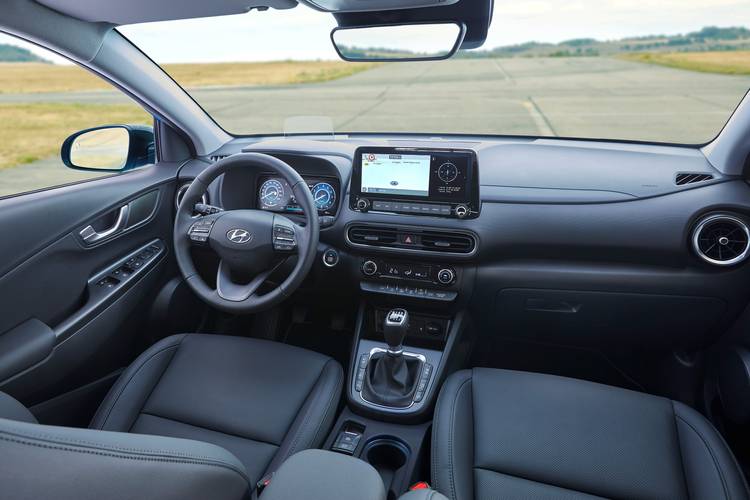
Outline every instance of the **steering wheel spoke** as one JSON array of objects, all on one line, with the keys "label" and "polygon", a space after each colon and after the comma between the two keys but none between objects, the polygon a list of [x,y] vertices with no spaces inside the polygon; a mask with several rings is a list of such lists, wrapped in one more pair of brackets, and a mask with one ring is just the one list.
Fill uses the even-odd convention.
[{"label": "steering wheel spoke", "polygon": [[220,298],[234,302],[242,302],[253,296],[269,277],[284,261],[282,260],[273,267],[263,271],[256,275],[249,283],[243,284],[239,284],[233,281],[230,268],[224,261],[221,261],[218,268],[216,282],[216,293]]},{"label": "steering wheel spoke", "polygon": [[198,218],[188,227],[187,234],[188,238],[191,243],[197,245],[207,245],[214,223],[218,217],[216,213]]},{"label": "steering wheel spoke", "polygon": [[273,220],[273,247],[276,252],[284,254],[296,253],[298,248],[297,226],[289,219],[283,216],[275,214]]}]

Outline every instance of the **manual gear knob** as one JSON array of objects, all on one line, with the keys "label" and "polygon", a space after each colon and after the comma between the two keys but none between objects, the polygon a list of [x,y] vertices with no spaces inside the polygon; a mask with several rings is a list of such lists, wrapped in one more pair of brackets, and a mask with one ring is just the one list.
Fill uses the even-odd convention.
[{"label": "manual gear knob", "polygon": [[386,315],[383,327],[385,340],[388,345],[388,351],[392,354],[401,354],[403,341],[409,328],[409,313],[404,309],[399,308],[390,310]]}]

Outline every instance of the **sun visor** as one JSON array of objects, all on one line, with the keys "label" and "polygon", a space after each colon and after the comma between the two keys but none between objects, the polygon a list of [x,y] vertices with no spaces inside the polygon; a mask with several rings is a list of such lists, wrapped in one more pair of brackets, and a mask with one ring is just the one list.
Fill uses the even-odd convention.
[{"label": "sun visor", "polygon": [[398,10],[431,7],[454,4],[460,0],[300,0],[304,3],[314,8],[328,12],[359,12],[389,10]]},{"label": "sun visor", "polygon": [[118,25],[228,15],[245,13],[255,8],[289,9],[297,6],[297,0],[183,0],[177,1],[147,0],[35,0],[40,4],[68,16],[91,22],[101,22]]},{"label": "sun visor", "polygon": [[[451,4],[442,3],[438,6],[413,8],[396,10],[387,10],[351,12],[332,12],[340,27],[367,26],[377,26],[393,24],[428,23],[452,22],[463,24],[466,28],[466,33],[459,49],[473,49],[482,46],[486,39],[493,13],[493,0],[460,0]],[[355,3],[365,3],[361,0],[329,0],[333,3],[340,1]],[[368,7],[377,2],[367,1]],[[303,0],[306,4],[311,0]],[[313,0],[317,2],[322,0]]]}]

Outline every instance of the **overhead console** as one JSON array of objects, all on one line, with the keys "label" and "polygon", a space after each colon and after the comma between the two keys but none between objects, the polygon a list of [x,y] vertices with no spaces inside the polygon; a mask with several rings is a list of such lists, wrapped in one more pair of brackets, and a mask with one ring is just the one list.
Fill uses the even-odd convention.
[{"label": "overhead console", "polygon": [[370,211],[462,219],[473,218],[479,216],[479,189],[476,153],[470,150],[369,147],[360,147],[355,152],[352,172],[350,206],[353,210],[363,212]]}]

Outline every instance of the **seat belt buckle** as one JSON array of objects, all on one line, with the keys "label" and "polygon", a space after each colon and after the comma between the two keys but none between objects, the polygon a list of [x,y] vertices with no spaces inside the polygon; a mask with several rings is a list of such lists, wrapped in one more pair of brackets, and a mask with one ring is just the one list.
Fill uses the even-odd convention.
[{"label": "seat belt buckle", "polygon": [[420,490],[425,489],[429,489],[431,488],[429,484],[425,481],[420,481],[413,484],[413,485],[409,487],[409,491]]},{"label": "seat belt buckle", "polygon": [[258,497],[263,491],[271,482],[273,475],[273,473],[269,473],[258,481],[256,484],[256,489]]}]

